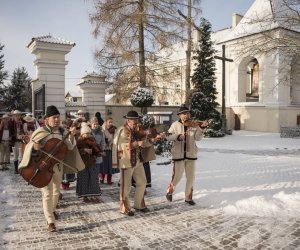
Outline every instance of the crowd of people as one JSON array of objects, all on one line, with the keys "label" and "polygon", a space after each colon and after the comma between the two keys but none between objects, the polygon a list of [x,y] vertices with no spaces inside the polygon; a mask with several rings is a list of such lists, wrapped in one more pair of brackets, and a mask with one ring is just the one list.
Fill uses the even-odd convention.
[{"label": "crowd of people", "polygon": [[[63,123],[60,119],[60,111],[53,105],[47,107],[45,115],[36,119],[30,114],[23,115],[20,111],[16,110],[8,114],[4,114],[0,119],[0,170],[7,170],[10,165],[10,156],[13,155],[14,173],[20,173],[28,183],[41,188],[42,194],[43,210],[49,232],[56,231],[55,222],[57,218],[56,210],[61,194],[61,189],[68,189],[71,183],[76,181],[76,196],[85,203],[90,202],[97,203],[101,202],[101,184],[113,185],[112,175],[119,172],[118,185],[120,189],[120,205],[119,212],[127,216],[134,216],[135,212],[146,213],[150,211],[145,202],[146,187],[151,187],[151,177],[150,162],[155,159],[154,145],[158,140],[165,139],[173,142],[172,153],[174,162],[171,180],[168,186],[166,194],[167,200],[171,202],[175,188],[185,171],[187,180],[185,194],[185,202],[190,205],[195,205],[192,195],[195,178],[195,161],[197,157],[197,149],[195,141],[200,140],[203,132],[199,126],[195,127],[186,126],[184,122],[189,119],[190,110],[183,105],[178,112],[179,119],[172,124],[167,134],[157,132],[154,127],[154,122],[142,123],[140,115],[135,111],[131,110],[124,117],[124,124],[118,128],[113,124],[113,117],[107,117],[104,121],[98,112],[87,121],[84,111],[78,110],[76,120],[67,119]],[[133,210],[130,202],[129,195],[133,185],[135,187],[134,194]],[[39,178],[48,179],[45,183],[39,184]],[[36,165],[32,163],[37,161],[41,163]]]}]

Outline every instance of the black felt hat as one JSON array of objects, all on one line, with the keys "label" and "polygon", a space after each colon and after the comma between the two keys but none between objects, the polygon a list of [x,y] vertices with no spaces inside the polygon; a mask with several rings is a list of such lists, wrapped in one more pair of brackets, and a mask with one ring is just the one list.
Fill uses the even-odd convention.
[{"label": "black felt hat", "polygon": [[190,110],[184,105],[182,106],[181,106],[177,114],[178,115],[184,113],[190,113]]},{"label": "black felt hat", "polygon": [[55,115],[59,115],[60,113],[56,107],[57,106],[52,105],[50,106],[48,106],[46,110],[46,113],[45,118],[47,118]]},{"label": "black felt hat", "polygon": [[137,112],[132,110],[133,111],[130,111],[126,114],[128,115],[123,116],[124,118],[129,119],[137,119],[141,118]]}]

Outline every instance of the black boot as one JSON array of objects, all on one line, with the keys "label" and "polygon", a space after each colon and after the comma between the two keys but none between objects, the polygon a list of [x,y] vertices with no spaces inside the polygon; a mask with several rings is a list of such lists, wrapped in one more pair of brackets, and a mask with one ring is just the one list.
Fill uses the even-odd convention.
[{"label": "black boot", "polygon": [[18,169],[18,161],[14,161],[14,165],[15,173],[14,171],[15,174],[19,174]]}]

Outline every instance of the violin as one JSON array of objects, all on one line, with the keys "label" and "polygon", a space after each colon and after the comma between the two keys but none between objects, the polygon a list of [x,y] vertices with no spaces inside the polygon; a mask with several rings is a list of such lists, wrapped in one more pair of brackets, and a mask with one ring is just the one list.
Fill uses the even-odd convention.
[{"label": "violin", "polygon": [[134,131],[135,135],[138,141],[139,140],[145,140],[147,138],[152,139],[156,138],[158,134],[157,130],[153,127],[145,129],[146,128],[144,128],[140,125],[136,127]]},{"label": "violin", "polygon": [[199,126],[201,128],[205,128],[209,125],[209,121],[207,120],[203,121],[193,120],[186,120],[188,121],[184,121],[184,126],[189,127],[195,127]]},{"label": "violin", "polygon": [[102,155],[103,150],[102,149],[100,145],[98,145],[95,139],[96,138],[90,137],[86,138],[84,138],[84,142],[89,145],[92,149],[93,150],[93,154],[98,155],[98,156]]}]

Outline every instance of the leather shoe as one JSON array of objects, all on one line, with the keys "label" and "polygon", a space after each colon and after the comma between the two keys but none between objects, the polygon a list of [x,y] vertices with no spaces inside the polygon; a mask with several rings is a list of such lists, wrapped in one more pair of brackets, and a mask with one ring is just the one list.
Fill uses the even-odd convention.
[{"label": "leather shoe", "polygon": [[134,216],[134,212],[132,211],[126,211],[124,212],[120,211],[121,214],[129,216]]},{"label": "leather shoe", "polygon": [[48,226],[48,231],[51,232],[55,232],[56,230],[55,224],[54,223],[50,223]]},{"label": "leather shoe", "polygon": [[186,200],[184,201],[190,205],[195,205],[196,204],[193,200],[189,200],[189,201]]},{"label": "leather shoe", "polygon": [[167,193],[166,195],[166,199],[171,202],[172,200],[172,194],[171,193]]},{"label": "leather shoe", "polygon": [[136,208],[135,209],[136,211],[144,213],[150,212],[150,210],[146,207],[140,209]]}]

